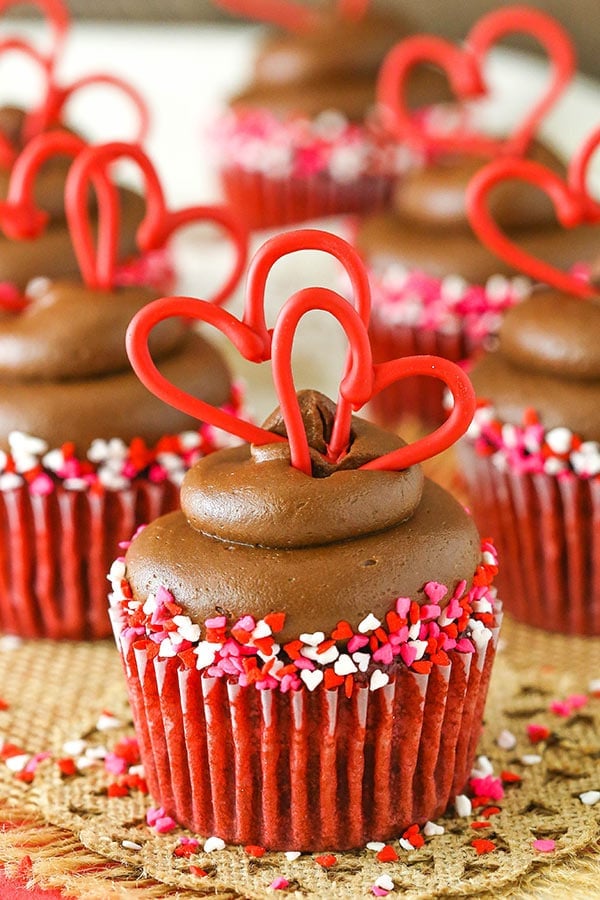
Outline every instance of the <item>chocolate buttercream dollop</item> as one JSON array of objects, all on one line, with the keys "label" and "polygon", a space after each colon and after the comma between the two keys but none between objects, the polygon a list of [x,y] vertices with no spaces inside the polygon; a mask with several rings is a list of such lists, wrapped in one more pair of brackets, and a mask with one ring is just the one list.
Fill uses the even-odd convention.
[{"label": "chocolate buttercream dollop", "polygon": [[[480,542],[473,520],[450,494],[421,475],[418,466],[405,472],[372,472],[345,467],[313,478],[293,470],[278,444],[259,448],[242,447],[220,451],[201,461],[187,474],[182,491],[182,511],[159,518],[142,531],[127,550],[127,576],[136,599],[145,598],[162,586],[170,590],[187,615],[200,624],[214,614],[226,614],[234,620],[248,613],[260,619],[270,612],[286,612],[285,626],[278,638],[284,641],[318,629],[330,634],[341,618],[355,625],[371,612],[382,620],[397,597],[409,597],[420,603],[429,602],[422,588],[432,580],[449,587],[443,606],[460,580],[471,582],[480,558]],[[348,455],[357,463],[364,455],[379,454],[400,444],[399,439],[353,417],[353,443]],[[311,438],[316,444],[326,439],[327,423],[319,427],[317,419],[332,409],[319,394],[305,396],[302,410],[317,428]],[[278,416],[270,421],[277,428]]]},{"label": "chocolate buttercream dollop", "polygon": [[546,428],[567,427],[586,440],[600,440],[600,300],[582,300],[554,290],[544,289],[534,293],[531,297],[508,312],[501,327],[497,351],[483,357],[473,369],[472,380],[478,395],[493,404],[500,418],[509,423],[521,425],[526,408],[534,408]]},{"label": "chocolate buttercream dollop", "polygon": [[[351,444],[346,454],[334,465],[323,458],[331,432],[336,406],[323,395],[313,391],[299,393],[299,402],[306,428],[313,464],[313,475],[309,476],[291,467],[288,443],[240,447],[207,457],[187,473],[181,491],[182,508],[190,524],[203,533],[222,540],[271,548],[302,547],[326,544],[384,530],[409,518],[419,504],[424,481],[419,466],[400,472],[359,471],[362,464],[405,445],[400,438],[355,416],[352,420]],[[287,431],[277,410],[262,427],[285,436]]]}]

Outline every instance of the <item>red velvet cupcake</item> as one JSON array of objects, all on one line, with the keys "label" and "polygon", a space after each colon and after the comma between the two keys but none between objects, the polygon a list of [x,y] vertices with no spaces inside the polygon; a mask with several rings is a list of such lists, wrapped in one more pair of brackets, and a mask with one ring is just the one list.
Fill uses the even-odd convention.
[{"label": "red velvet cupcake", "polygon": [[600,207],[585,193],[585,167],[600,138],[597,131],[571,165],[567,187],[553,173],[533,164],[492,163],[471,184],[471,216],[474,227],[489,247],[553,287],[539,290],[507,314],[502,325],[497,350],[483,357],[471,371],[480,404],[461,451],[475,519],[481,529],[493,528],[503,566],[498,581],[510,613],[525,623],[561,633],[600,635],[600,297],[595,285],[572,277],[530,257],[499,234],[483,202],[492,185],[514,178],[539,185],[554,197],[560,221],[571,228],[578,222],[600,221]]},{"label": "red velvet cupcake", "polygon": [[[371,335],[375,360],[418,353],[433,353],[463,364],[492,345],[505,312],[529,294],[532,284],[510,265],[483,247],[469,225],[466,206],[466,190],[472,176],[491,158],[526,155],[564,174],[563,164],[553,153],[533,139],[542,118],[567,85],[575,69],[573,51],[568,37],[559,25],[543,13],[523,7],[497,10],[485,16],[473,27],[463,49],[428,35],[408,39],[392,50],[382,68],[378,88],[379,99],[389,114],[389,124],[400,140],[418,148],[428,164],[410,171],[395,188],[391,210],[367,217],[359,226],[355,241],[368,266],[373,293]],[[490,44],[515,31],[535,35],[548,52],[552,66],[547,94],[507,140],[495,139],[473,130],[468,124],[452,134],[434,136],[420,128],[404,106],[405,83],[414,65],[425,60],[438,61],[464,100],[484,92],[483,66]],[[567,269],[597,255],[598,228],[580,227],[565,238],[548,199],[533,187],[506,185],[493,198],[496,218],[521,245]],[[378,422],[392,424],[406,415],[417,416],[429,424],[443,421],[442,387],[437,383],[416,380],[410,385],[390,388],[375,399],[372,412]]]},{"label": "red velvet cupcake", "polygon": [[[138,533],[111,569],[111,616],[124,667],[145,772],[154,801],[188,828],[232,842],[283,850],[348,849],[399,836],[409,826],[438,816],[464,787],[474,757],[502,612],[492,581],[497,570],[494,546],[481,540],[469,515],[447,492],[424,477],[417,462],[447,446],[465,430],[474,410],[472,389],[461,371],[448,362],[427,356],[373,367],[364,319],[368,314],[368,293],[357,299],[360,316],[338,294],[319,288],[300,291],[283,306],[272,334],[260,325],[261,288],[252,275],[289,250],[290,234],[263,247],[250,270],[248,304],[243,324],[226,314],[211,318],[249,360],[271,360],[280,406],[261,428],[233,419],[214,418],[251,443],[217,452],[191,469],[182,483],[182,511],[157,519]],[[350,413],[386,384],[418,371],[445,380],[456,399],[449,421],[431,436],[413,446]],[[295,394],[290,362],[294,332],[302,316],[317,308],[338,318],[352,347],[336,404],[312,390]],[[197,399],[172,391],[154,367],[145,344],[154,325],[194,307],[175,299],[155,303],[134,318],[127,341],[133,365],[148,387],[182,408],[198,409]]]},{"label": "red velvet cupcake", "polygon": [[[362,213],[387,206],[395,180],[415,161],[409,146],[400,147],[382,128],[375,114],[375,88],[377,71],[385,55],[398,39],[408,33],[407,23],[395,13],[374,12],[367,0],[347,0],[320,11],[295,4],[271,5],[272,21],[279,29],[268,34],[259,47],[252,83],[230,101],[230,109],[212,128],[212,141],[226,199],[242,213],[251,228],[264,228],[346,213]],[[430,70],[420,70],[411,86],[411,99],[418,105],[443,102],[449,96],[443,79]],[[218,0],[226,9],[259,19],[265,17],[264,4],[241,0]]]},{"label": "red velvet cupcake", "polygon": [[[123,339],[130,316],[173,285],[172,267],[156,266],[173,231],[191,221],[212,221],[225,228],[236,244],[238,255],[235,269],[215,300],[220,303],[237,283],[245,262],[245,230],[224,210],[198,207],[169,213],[153,166],[138,146],[118,144],[83,149],[77,156],[67,178],[67,213],[74,250],[84,278],[36,279],[18,306],[0,318],[0,630],[23,636],[79,639],[105,637],[111,629],[106,612],[105,573],[118,545],[140,522],[178,507],[178,487],[188,466],[223,443],[213,428],[163,406],[143,388],[129,368]],[[239,400],[226,365],[215,349],[180,319],[157,331],[155,349],[164,373],[218,406],[236,409]],[[9,202],[0,207],[3,228],[12,235],[31,238],[21,246],[25,252],[45,238],[33,236],[44,226],[45,216],[31,204],[34,170],[57,145],[71,147],[74,137],[48,134],[32,141],[15,167]],[[122,157],[130,157],[141,167],[147,181],[147,210],[138,232],[140,249],[124,268],[117,263],[119,193],[107,176],[111,164]],[[100,201],[98,255],[94,251],[88,201],[92,181]]]}]

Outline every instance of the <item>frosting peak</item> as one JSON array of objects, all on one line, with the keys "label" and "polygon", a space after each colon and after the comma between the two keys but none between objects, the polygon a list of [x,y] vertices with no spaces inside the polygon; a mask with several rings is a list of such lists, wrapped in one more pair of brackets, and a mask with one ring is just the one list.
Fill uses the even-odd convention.
[{"label": "frosting peak", "polygon": [[[224,541],[273,548],[304,547],[329,544],[385,530],[410,518],[420,502],[424,478],[419,465],[400,472],[373,472],[358,469],[366,462],[405,445],[402,439],[357,417],[352,418],[351,447],[335,465],[323,457],[334,420],[335,405],[323,395],[313,391],[299,393],[299,402],[311,450],[313,478],[290,466],[289,446],[283,443],[239,447],[202,459],[185,477],[181,493],[182,509],[190,524],[198,531]],[[281,415],[277,409],[262,426],[282,436],[286,433]]]}]

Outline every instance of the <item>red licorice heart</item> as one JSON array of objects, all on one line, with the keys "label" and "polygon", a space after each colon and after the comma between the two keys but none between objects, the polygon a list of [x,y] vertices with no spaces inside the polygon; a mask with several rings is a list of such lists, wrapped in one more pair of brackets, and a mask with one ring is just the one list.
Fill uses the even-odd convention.
[{"label": "red licorice heart", "polygon": [[61,86],[55,83],[50,83],[45,97],[41,105],[30,112],[27,118],[25,136],[27,140],[48,129],[61,124],[65,107],[75,94],[79,93],[88,87],[102,85],[114,88],[130,100],[137,114],[139,120],[134,139],[135,143],[142,143],[147,137],[150,119],[147,105],[140,93],[126,81],[114,75],[106,73],[95,73],[81,77],[67,86]]},{"label": "red licorice heart", "polygon": [[339,398],[327,456],[331,462],[336,462],[340,454],[339,447],[344,452],[349,446],[352,408],[359,408],[367,402],[371,394],[373,372],[371,350],[365,323],[345,299],[335,292],[326,288],[308,288],[298,292],[290,298],[282,308],[273,332],[272,347],[273,378],[286,428],[290,449],[291,465],[308,475],[312,472],[310,450],[294,384],[291,361],[294,337],[301,318],[308,312],[319,309],[328,312],[337,319],[348,337],[350,348],[348,364],[340,384]]},{"label": "red licorice heart", "polygon": [[282,437],[230,414],[186,393],[165,379],[154,364],[148,348],[148,339],[153,328],[160,322],[173,316],[206,323],[216,328],[228,337],[243,357],[251,361],[260,362],[265,360],[264,348],[268,341],[268,335],[256,331],[226,311],[209,302],[192,298],[174,297],[155,301],[138,312],[129,325],[126,340],[127,352],[133,368],[141,381],[150,391],[170,405],[191,416],[220,428],[249,442],[261,444],[285,441]]},{"label": "red licorice heart", "polygon": [[444,382],[454,397],[453,408],[448,418],[438,429],[413,443],[366,463],[360,468],[371,470],[395,470],[404,469],[421,462],[443,451],[453,444],[465,433],[471,422],[476,408],[476,396],[470,380],[461,368],[448,360],[433,356],[415,356],[401,358],[374,366],[372,397],[392,384],[409,377],[418,376],[434,377]]},{"label": "red licorice heart", "polygon": [[29,142],[14,164],[11,174],[7,200],[0,204],[0,225],[7,236],[13,239],[33,239],[39,236],[46,228],[49,218],[48,214],[35,206],[33,199],[36,178],[43,164],[52,157],[62,155],[75,158],[86,145],[81,138],[66,132],[48,132]]},{"label": "red licorice heart", "polygon": [[[272,24],[291,32],[304,33],[312,31],[318,27],[321,17],[319,11],[292,0],[214,0],[220,7],[233,14]],[[336,0],[334,8],[340,18],[358,21],[364,16],[371,0]]]},{"label": "red licorice heart", "polygon": [[[117,256],[119,221],[118,196],[114,188],[109,189],[109,169],[117,160],[128,159],[136,163],[144,177],[146,196],[146,213],[136,235],[141,251],[162,247],[177,229],[194,222],[212,222],[223,227],[231,239],[236,251],[236,258],[233,270],[222,287],[210,300],[218,305],[227,298],[239,280],[246,263],[248,236],[244,227],[232,213],[224,207],[198,206],[172,212],[167,209],[162,187],[155,169],[148,157],[139,146],[120,142],[115,142],[95,147],[89,147],[77,157],[68,175],[66,186],[66,209],[73,242],[83,277],[87,284],[94,287],[109,288],[114,284]],[[97,189],[99,204],[99,221],[97,249],[95,248],[89,216],[88,194],[90,183]]]},{"label": "red licorice heart", "polygon": [[70,26],[70,16],[67,8],[61,0],[0,0],[0,15],[17,6],[37,7],[51,31],[51,45],[50,50],[46,55],[38,54],[49,69],[54,68],[58,57],[63,48]]},{"label": "red licorice heart", "polygon": [[[50,78],[50,70],[47,59],[25,41],[18,38],[7,38],[0,41],[0,59],[10,53],[18,53],[27,57],[34,62],[41,71],[45,82],[44,90],[47,92]],[[0,133],[0,166],[6,170],[10,171],[19,153],[18,147],[13,144],[6,135]],[[23,128],[27,128],[27,119]]]},{"label": "red licorice heart", "polygon": [[479,238],[489,249],[516,269],[522,271],[537,281],[554,286],[559,290],[581,297],[597,296],[597,289],[591,284],[556,268],[549,263],[534,257],[521,248],[502,231],[491,216],[487,201],[488,193],[501,182],[514,179],[527,182],[543,190],[552,200],[559,222],[566,228],[571,228],[584,224],[600,223],[600,205],[589,194],[587,188],[587,172],[590,161],[600,144],[600,129],[596,129],[586,140],[569,165],[566,180],[562,180],[557,174],[541,164],[521,159],[504,159],[493,161],[480,170],[472,179],[467,189],[467,207],[470,224]]},{"label": "red licorice heart", "polygon": [[[513,6],[496,10],[481,18],[470,31],[462,48],[435,36],[418,35],[401,42],[387,56],[381,69],[377,89],[378,99],[386,118],[386,123],[397,136],[430,153],[443,152],[461,152],[475,155],[524,154],[528,147],[542,119],[564,90],[575,73],[575,57],[570,38],[556,20],[544,13],[524,6]],[[407,101],[408,77],[417,64],[431,64],[443,70],[457,99],[462,102],[476,98],[487,91],[483,71],[485,60],[491,48],[507,35],[514,33],[525,33],[533,36],[542,44],[553,64],[553,74],[545,92],[510,137],[505,140],[496,139],[459,128],[450,134],[430,133],[423,121],[413,116]]]}]

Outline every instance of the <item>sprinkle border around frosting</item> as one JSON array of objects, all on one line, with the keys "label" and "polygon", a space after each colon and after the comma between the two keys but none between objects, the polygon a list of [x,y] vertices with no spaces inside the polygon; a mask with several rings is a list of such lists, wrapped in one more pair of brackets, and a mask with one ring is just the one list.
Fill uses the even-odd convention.
[{"label": "sprinkle border around frosting", "polygon": [[504,422],[498,416],[492,402],[480,400],[473,420],[466,434],[466,439],[472,443],[476,452],[481,456],[490,457],[497,468],[504,469],[509,467],[520,474],[544,474],[562,479],[574,476],[583,480],[600,479],[600,443],[593,441],[585,441],[566,427],[561,426],[550,429],[544,428],[535,409],[530,408],[525,410],[522,424],[516,425]]},{"label": "sprinkle border around frosting", "polygon": [[393,142],[374,126],[349,122],[343,113],[331,109],[312,119],[298,116],[283,120],[266,109],[228,111],[212,125],[209,135],[215,157],[221,167],[237,166],[248,172],[259,173],[271,178],[326,176],[341,184],[347,184],[364,175],[392,177],[402,174],[415,162],[414,153],[407,147]]},{"label": "sprinkle border around frosting", "polygon": [[[99,439],[92,442],[83,459],[75,455],[73,444],[68,442],[57,448],[50,449],[45,441],[40,438],[16,431],[9,435],[10,453],[0,450],[0,492],[15,490],[27,485],[31,494],[46,495],[52,493],[58,484],[68,491],[104,490],[117,491],[127,489],[138,479],[146,479],[157,484],[169,481],[179,487],[186,471],[202,457],[238,441],[210,424],[202,423],[198,428],[173,435],[165,435],[153,446],[147,446],[142,438],[135,438],[128,444],[119,438]],[[232,385],[230,402],[221,408],[227,412],[236,415],[243,413],[242,388],[239,383]]]},{"label": "sprinkle border around frosting", "polygon": [[443,610],[439,604],[449,593],[447,586],[429,581],[423,588],[428,602],[421,605],[409,598],[397,598],[382,621],[370,612],[357,626],[341,620],[329,636],[319,632],[299,635],[297,639],[279,645],[275,636],[285,626],[285,612],[272,612],[259,621],[248,613],[234,622],[217,611],[200,626],[192,622],[168,590],[162,586],[144,601],[134,600],[124,557],[116,559],[108,576],[112,589],[109,598],[111,616],[118,640],[125,654],[128,646],[145,653],[148,660],[177,658],[181,667],[198,669],[208,676],[235,680],[242,687],[254,685],[258,689],[299,690],[304,687],[312,692],[322,683],[327,690],[342,686],[350,697],[356,684],[368,685],[371,691],[389,684],[397,667],[403,665],[416,674],[427,675],[434,666],[450,665],[449,651],[477,654],[486,647],[499,623],[502,605],[492,584],[498,570],[496,550],[492,542],[485,538],[481,543],[482,556],[469,589],[464,579],[458,584]]}]

